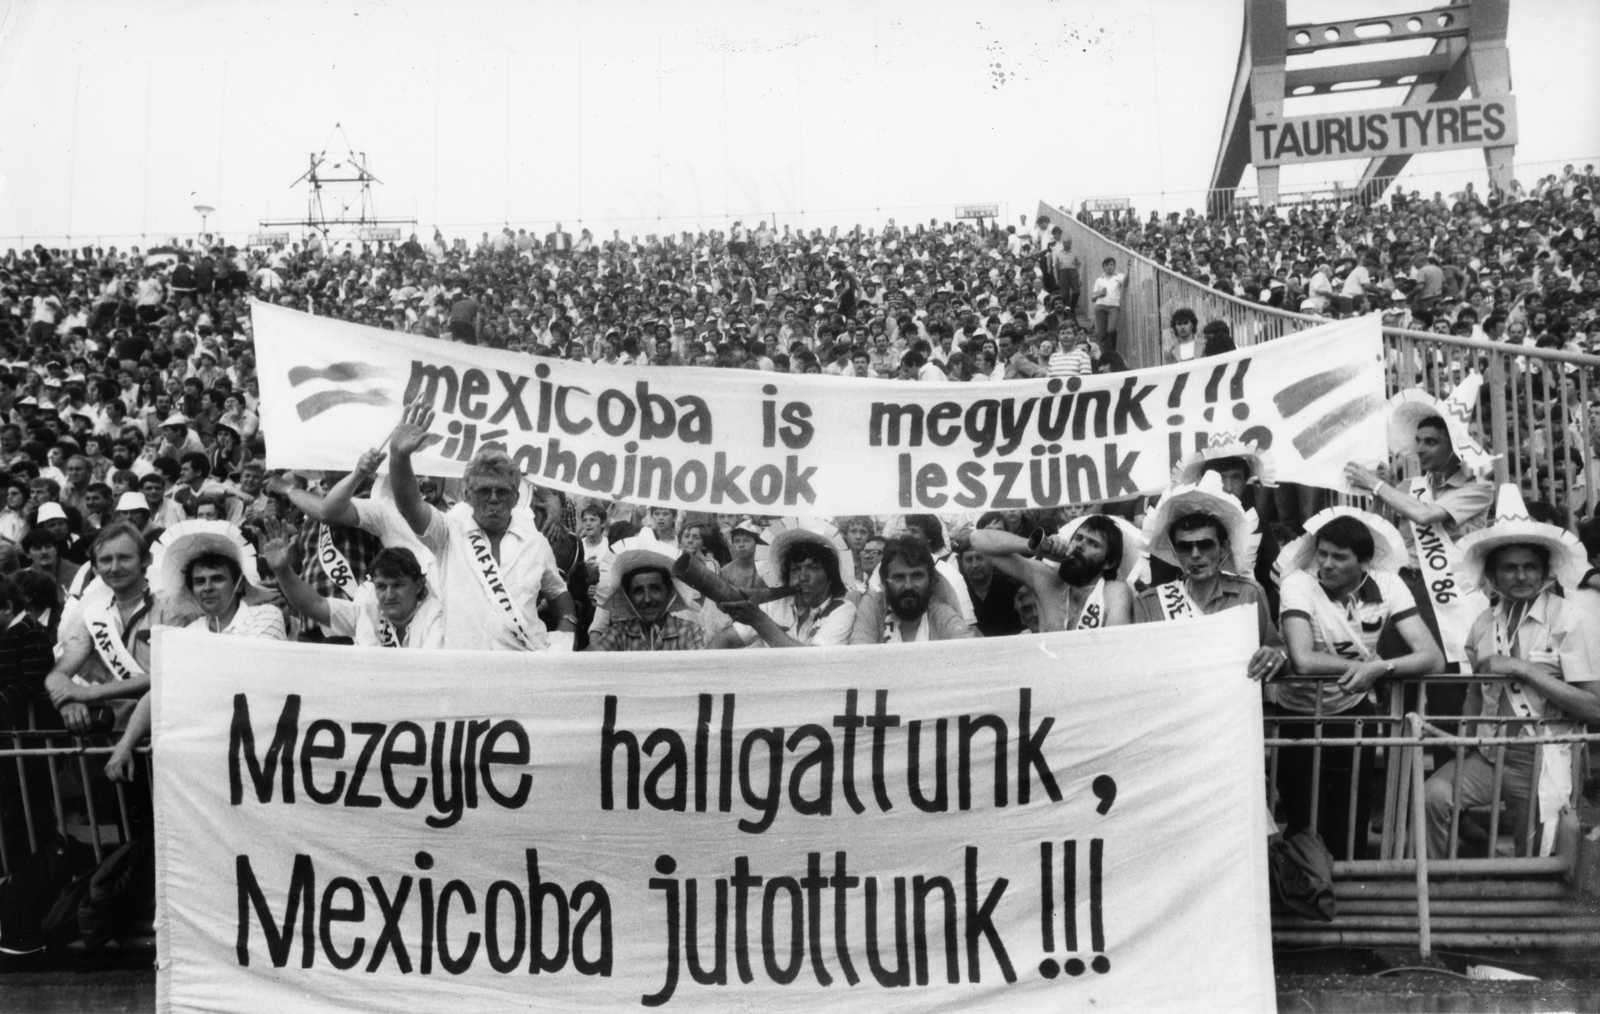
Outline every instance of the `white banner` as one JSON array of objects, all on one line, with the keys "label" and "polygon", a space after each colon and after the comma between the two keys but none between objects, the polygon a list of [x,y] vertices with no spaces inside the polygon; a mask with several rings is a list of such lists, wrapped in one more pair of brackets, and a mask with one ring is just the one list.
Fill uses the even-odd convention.
[{"label": "white banner", "polygon": [[740,652],[551,656],[329,648],[162,629],[155,640],[155,787],[158,877],[159,1011],[613,1011],[644,1008],[785,1011],[1274,1010],[1259,689],[1243,677],[1257,625],[1250,610],[1149,626],[973,642],[760,652],[760,666]]},{"label": "white banner", "polygon": [[362,451],[385,442],[406,402],[421,396],[436,409],[432,445],[415,457],[417,473],[457,477],[480,447],[503,447],[539,484],[583,495],[727,513],[820,514],[984,511],[1094,502],[1159,492],[1184,454],[1226,431],[1272,451],[1279,479],[1339,489],[1347,461],[1377,464],[1385,443],[1381,333],[1376,317],[1349,319],[1218,357],[1178,365],[1082,378],[985,383],[913,383],[739,370],[600,366],[476,347],[350,324],[256,302],[253,313],[268,461],[271,468],[351,469]]}]

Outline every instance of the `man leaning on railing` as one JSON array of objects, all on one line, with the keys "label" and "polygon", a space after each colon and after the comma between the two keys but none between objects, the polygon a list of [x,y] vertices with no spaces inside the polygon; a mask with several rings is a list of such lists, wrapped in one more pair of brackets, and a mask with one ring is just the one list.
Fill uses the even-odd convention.
[{"label": "man leaning on railing", "polygon": [[[1511,678],[1474,685],[1468,690],[1465,714],[1491,720],[1503,716],[1511,722],[1478,722],[1477,734],[1521,737],[1570,731],[1559,719],[1600,720],[1600,659],[1595,638],[1585,629],[1600,618],[1560,596],[1557,584],[1576,585],[1588,565],[1579,540],[1560,527],[1531,520],[1515,483],[1500,487],[1494,524],[1462,539],[1459,571],[1464,582],[1481,585],[1493,604],[1474,621],[1465,646],[1471,672]],[[1425,783],[1430,857],[1447,856],[1453,809],[1491,805],[1499,795],[1510,808],[1519,853],[1530,837],[1534,820],[1540,829],[1539,854],[1551,853],[1558,817],[1572,795],[1572,761],[1570,744],[1505,747],[1502,779],[1495,778],[1494,747],[1481,747],[1442,767]]]}]

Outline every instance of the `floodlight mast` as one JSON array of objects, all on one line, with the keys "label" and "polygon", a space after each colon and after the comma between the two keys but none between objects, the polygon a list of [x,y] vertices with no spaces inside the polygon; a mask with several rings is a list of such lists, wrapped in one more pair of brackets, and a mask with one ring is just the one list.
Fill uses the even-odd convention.
[{"label": "floodlight mast", "polygon": [[[340,124],[336,124],[322,151],[309,154],[307,171],[290,184],[291,188],[307,183],[307,212],[303,219],[263,220],[259,223],[262,236],[275,229],[299,227],[305,233],[315,233],[325,242],[339,238],[352,237],[364,241],[399,240],[404,232],[415,232],[415,218],[381,218],[376,212],[372,189],[374,183],[383,183],[369,170],[367,153],[354,151]],[[336,134],[343,142],[343,150],[330,153],[329,147]],[[328,205],[337,201],[337,210],[330,215]]]}]

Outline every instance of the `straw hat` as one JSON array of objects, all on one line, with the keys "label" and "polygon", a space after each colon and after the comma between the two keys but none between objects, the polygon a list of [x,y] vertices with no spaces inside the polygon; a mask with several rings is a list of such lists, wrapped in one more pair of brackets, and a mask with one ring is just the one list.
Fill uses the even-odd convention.
[{"label": "straw hat", "polygon": [[252,605],[272,600],[273,593],[260,585],[255,549],[245,538],[238,526],[219,520],[188,520],[169,526],[151,548],[153,581],[157,591],[180,603],[196,605],[185,581],[185,571],[193,560],[204,553],[215,552],[231,558],[239,566],[245,581],[242,597]]},{"label": "straw hat", "polygon": [[836,555],[841,578],[848,586],[853,584],[854,570],[853,555],[835,525],[821,519],[780,518],[767,529],[768,543],[764,553],[759,547],[756,556],[759,571],[764,580],[773,587],[781,587],[783,583],[783,561],[790,548],[799,542],[809,542],[833,551]]},{"label": "straw hat", "polygon": [[[1123,518],[1109,515],[1098,515],[1114,523],[1122,534],[1123,546],[1122,558],[1117,571],[1116,579],[1127,582],[1144,569],[1146,559],[1145,538],[1141,530]],[[1085,514],[1067,522],[1053,538],[1058,549],[1064,551],[1076,532],[1092,515]]]},{"label": "straw hat", "polygon": [[[660,568],[670,575],[676,556],[662,546],[648,528],[638,535],[620,540],[610,546],[617,555],[609,563],[597,594],[599,602],[613,618],[632,619],[638,616],[627,594],[626,583],[629,574],[644,568]],[[674,596],[668,607],[668,614],[698,619],[694,591],[681,581],[673,578]]]},{"label": "straw hat", "polygon": [[1463,537],[1459,544],[1460,559],[1455,566],[1456,573],[1466,587],[1490,591],[1486,573],[1487,560],[1494,550],[1507,545],[1532,545],[1542,547],[1550,553],[1550,577],[1569,587],[1576,587],[1587,568],[1587,557],[1581,542],[1571,532],[1557,526],[1531,520],[1517,484],[1507,483],[1499,487],[1493,524]]},{"label": "straw hat", "polygon": [[1283,576],[1298,570],[1314,571],[1316,563],[1317,532],[1329,522],[1339,517],[1351,517],[1363,524],[1371,533],[1374,543],[1374,555],[1368,566],[1370,570],[1397,573],[1409,563],[1409,556],[1403,536],[1397,528],[1379,515],[1348,506],[1336,506],[1319,512],[1306,521],[1304,534],[1283,547],[1278,558],[1278,566]]},{"label": "straw hat", "polygon": [[1242,441],[1232,432],[1221,432],[1212,435],[1206,447],[1193,451],[1184,457],[1173,471],[1171,481],[1174,486],[1196,484],[1210,461],[1227,458],[1240,458],[1249,462],[1252,479],[1267,487],[1276,486],[1274,461],[1270,452],[1260,448],[1255,441]]},{"label": "straw hat", "polygon": [[1426,418],[1438,417],[1444,420],[1454,450],[1465,465],[1473,471],[1481,471],[1491,466],[1497,456],[1488,452],[1471,434],[1467,424],[1477,403],[1483,377],[1476,371],[1471,371],[1452,391],[1443,402],[1421,388],[1409,388],[1396,393],[1388,402],[1388,439],[1390,452],[1394,454],[1414,453],[1417,425]]},{"label": "straw hat", "polygon": [[1182,565],[1171,544],[1169,530],[1175,521],[1192,514],[1205,514],[1216,518],[1225,529],[1229,545],[1229,557],[1224,559],[1222,569],[1238,575],[1250,575],[1255,561],[1249,543],[1250,530],[1245,511],[1238,501],[1223,490],[1221,478],[1215,473],[1204,473],[1196,484],[1171,486],[1145,521],[1142,537],[1149,555],[1177,567]]}]

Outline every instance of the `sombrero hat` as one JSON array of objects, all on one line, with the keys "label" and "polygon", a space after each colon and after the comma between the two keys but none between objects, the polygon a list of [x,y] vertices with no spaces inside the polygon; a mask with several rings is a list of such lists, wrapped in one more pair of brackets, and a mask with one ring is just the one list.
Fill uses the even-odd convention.
[{"label": "sombrero hat", "polygon": [[1223,569],[1238,575],[1248,576],[1253,571],[1254,555],[1249,546],[1249,526],[1245,511],[1238,501],[1223,490],[1221,478],[1215,473],[1204,473],[1197,483],[1170,487],[1147,517],[1141,536],[1150,556],[1181,568],[1181,564],[1171,544],[1169,530],[1175,521],[1192,514],[1207,514],[1218,520],[1226,531],[1229,544],[1229,558],[1223,561]]},{"label": "sombrero hat", "polygon": [[1497,456],[1488,452],[1469,431],[1468,422],[1477,403],[1482,381],[1481,373],[1474,371],[1468,373],[1445,400],[1441,401],[1422,388],[1409,388],[1396,393],[1388,402],[1388,439],[1390,453],[1405,454],[1414,452],[1417,426],[1426,418],[1437,417],[1444,419],[1454,451],[1465,465],[1473,471],[1482,471],[1491,465]]},{"label": "sombrero hat", "polygon": [[767,528],[767,547],[757,547],[756,558],[760,575],[771,587],[783,586],[783,562],[788,551],[798,542],[809,542],[831,550],[836,556],[841,578],[849,586],[854,584],[854,562],[852,554],[836,526],[824,520],[808,518],[780,518]]},{"label": "sombrero hat", "polygon": [[179,602],[196,605],[186,583],[185,572],[192,561],[202,554],[215,552],[230,558],[239,566],[245,581],[241,597],[251,605],[271,601],[274,593],[260,585],[255,549],[245,538],[238,526],[219,520],[188,520],[169,526],[151,548],[152,568],[156,590]]},{"label": "sombrero hat", "polygon": [[[1117,580],[1128,581],[1144,568],[1145,561],[1145,538],[1143,532],[1129,521],[1115,515],[1099,515],[1113,522],[1122,534],[1123,546],[1122,558],[1116,574]],[[1051,544],[1051,556],[1058,555],[1064,552],[1072,537],[1091,515],[1086,514],[1069,520],[1054,537],[1043,536],[1044,529],[1037,530],[1030,539],[1030,547],[1037,552],[1041,547]]]},{"label": "sombrero hat", "polygon": [[1338,517],[1352,517],[1366,526],[1374,540],[1374,555],[1368,566],[1371,570],[1397,573],[1409,563],[1409,555],[1402,534],[1395,526],[1377,514],[1347,506],[1336,506],[1319,512],[1306,521],[1304,534],[1284,547],[1279,554],[1278,570],[1285,575],[1294,571],[1315,569],[1317,533],[1324,525]]},{"label": "sombrero hat", "polygon": [[1460,558],[1455,567],[1456,573],[1466,587],[1490,591],[1486,581],[1486,567],[1489,556],[1496,549],[1510,545],[1535,545],[1549,551],[1551,576],[1565,586],[1576,587],[1587,570],[1587,557],[1581,542],[1571,532],[1557,526],[1532,520],[1516,483],[1500,485],[1497,497],[1494,523],[1467,535],[1459,542]]},{"label": "sombrero hat", "polygon": [[1209,444],[1186,455],[1172,472],[1172,485],[1189,485],[1197,483],[1209,462],[1226,458],[1242,458],[1250,464],[1252,479],[1267,487],[1276,486],[1274,461],[1270,452],[1260,448],[1255,441],[1243,441],[1230,431],[1212,434]]},{"label": "sombrero hat", "polygon": [[[616,555],[605,568],[597,595],[600,604],[615,618],[634,618],[637,614],[626,592],[626,578],[635,571],[647,567],[658,567],[671,574],[676,557],[661,544],[648,528],[638,535],[620,540],[610,546]],[[673,578],[674,600],[669,604],[668,613],[698,620],[694,592],[680,580]]]}]

